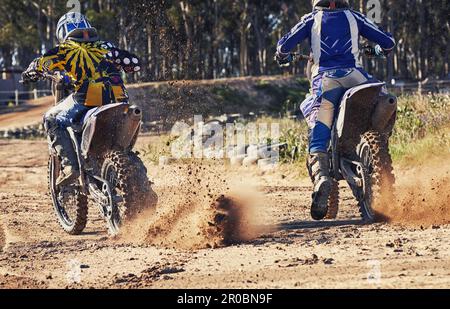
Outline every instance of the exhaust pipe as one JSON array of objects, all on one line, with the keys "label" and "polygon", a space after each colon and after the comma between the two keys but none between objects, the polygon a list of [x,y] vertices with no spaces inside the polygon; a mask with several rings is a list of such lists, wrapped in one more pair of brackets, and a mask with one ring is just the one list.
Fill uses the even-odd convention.
[{"label": "exhaust pipe", "polygon": [[130,106],[124,116],[120,124],[120,129],[118,135],[116,139],[116,143],[120,148],[125,149],[130,147],[134,142],[141,126],[142,114],[142,110],[136,106]]},{"label": "exhaust pipe", "polygon": [[142,116],[142,112],[140,108],[134,105],[130,107],[128,111],[128,116],[129,114],[132,118],[141,120]]},{"label": "exhaust pipe", "polygon": [[397,98],[392,95],[385,95],[380,97],[376,106],[374,113],[372,117],[372,126],[376,131],[383,132],[385,131],[390,121],[395,113],[397,109]]}]

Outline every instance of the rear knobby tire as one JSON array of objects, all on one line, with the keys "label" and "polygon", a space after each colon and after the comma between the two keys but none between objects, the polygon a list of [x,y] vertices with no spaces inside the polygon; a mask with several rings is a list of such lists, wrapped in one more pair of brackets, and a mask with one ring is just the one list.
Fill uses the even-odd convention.
[{"label": "rear knobby tire", "polygon": [[375,131],[369,131],[363,135],[360,147],[359,146],[361,156],[363,148],[369,149],[369,164],[367,164],[365,173],[366,177],[365,181],[368,186],[364,200],[359,202],[359,205],[361,216],[364,221],[369,223],[377,220],[378,216],[375,210],[382,203],[390,203],[394,198],[394,191],[393,187],[395,183],[395,177],[393,173],[392,160],[389,152],[387,139],[385,138],[379,133]]},{"label": "rear knobby tire", "polygon": [[57,216],[59,224],[65,232],[71,235],[80,235],[87,225],[88,209],[88,198],[79,191],[76,191],[71,198],[72,205],[70,205],[73,210],[73,214],[69,217],[65,209],[66,207],[60,204],[58,198],[58,194],[55,183],[57,178],[58,178],[60,166],[59,159],[51,156],[48,165],[48,185],[52,200],[55,212]]},{"label": "rear knobby tire", "polygon": [[143,210],[151,209],[156,207],[156,195],[152,189],[147,174],[147,170],[141,159],[133,152],[110,151],[106,156],[102,168],[102,177],[108,181],[111,182],[108,178],[108,170],[112,167],[115,171],[116,175],[115,183],[111,183],[112,189],[115,189],[122,198],[122,201],[119,206],[119,210],[120,220],[119,225],[134,217]]}]

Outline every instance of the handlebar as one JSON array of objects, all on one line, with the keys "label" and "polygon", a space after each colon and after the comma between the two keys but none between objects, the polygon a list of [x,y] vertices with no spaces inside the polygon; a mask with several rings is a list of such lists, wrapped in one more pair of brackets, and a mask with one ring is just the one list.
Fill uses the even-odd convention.
[{"label": "handlebar", "polygon": [[[307,55],[299,53],[290,53],[289,56],[290,56],[290,60],[280,64],[281,67],[285,67],[289,66],[291,62],[302,61],[306,61],[313,62],[314,64],[314,60],[312,56]],[[377,55],[374,48],[368,45],[361,48],[361,52],[363,52],[365,56],[369,57],[370,58],[386,58],[386,56],[384,55]]]},{"label": "handlebar", "polygon": [[301,60],[310,61],[314,61],[313,57],[311,57],[311,56],[299,53],[291,53],[291,55],[294,61],[303,61]]},{"label": "handlebar", "polygon": [[[52,74],[47,72],[42,72],[44,73],[37,73],[38,77],[38,80],[49,80],[53,82],[57,83],[61,82],[64,78],[64,75],[59,72],[56,72]],[[24,84],[30,82],[22,79],[19,82],[19,83]]]},{"label": "handlebar", "polygon": [[301,61],[304,60],[313,62],[313,58],[311,56],[302,54],[300,53],[289,53],[289,56],[285,59],[278,59],[276,54],[275,59],[278,62],[281,67],[287,67],[289,66],[291,62]]},{"label": "handlebar", "polygon": [[376,50],[377,49],[369,45],[365,45],[367,46],[362,47],[361,51],[365,54],[364,55],[370,58],[378,58],[382,59],[386,58],[387,54],[377,54]]}]

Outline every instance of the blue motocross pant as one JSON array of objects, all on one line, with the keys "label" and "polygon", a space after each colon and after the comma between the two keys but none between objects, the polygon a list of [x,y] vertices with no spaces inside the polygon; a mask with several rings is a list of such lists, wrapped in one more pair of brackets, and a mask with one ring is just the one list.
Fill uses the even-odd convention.
[{"label": "blue motocross pant", "polygon": [[331,138],[331,132],[334,121],[337,115],[342,97],[348,89],[375,79],[360,68],[350,68],[348,69],[341,69],[331,70],[321,73],[313,78],[311,89],[312,95],[307,98],[301,105],[301,110],[307,121],[310,130],[309,143],[309,153],[328,152],[329,145]]}]

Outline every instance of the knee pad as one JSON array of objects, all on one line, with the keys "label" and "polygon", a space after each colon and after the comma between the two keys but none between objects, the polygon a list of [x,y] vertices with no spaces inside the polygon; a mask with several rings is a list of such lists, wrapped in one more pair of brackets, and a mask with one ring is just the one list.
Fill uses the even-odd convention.
[{"label": "knee pad", "polygon": [[334,104],[331,103],[325,100],[324,100],[321,105],[318,112],[316,117],[316,121],[325,124],[328,128],[332,128],[332,127],[334,120],[335,112],[335,108]]}]

